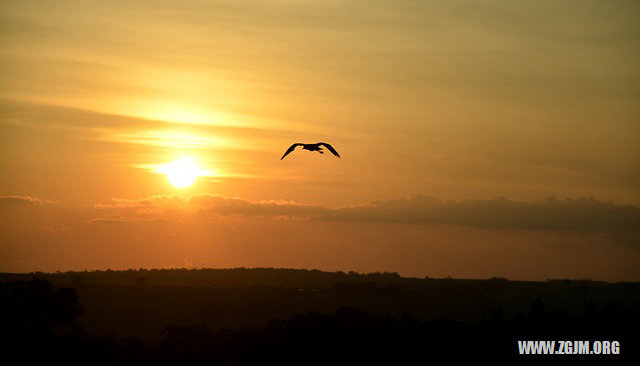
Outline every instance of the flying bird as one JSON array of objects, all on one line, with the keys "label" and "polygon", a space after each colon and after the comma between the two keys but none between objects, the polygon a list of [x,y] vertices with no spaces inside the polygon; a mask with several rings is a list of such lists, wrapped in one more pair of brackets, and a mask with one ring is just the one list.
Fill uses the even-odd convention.
[{"label": "flying bird", "polygon": [[288,148],[280,160],[281,160],[293,151],[298,146],[302,146],[303,150],[313,151],[317,151],[321,154],[324,154],[322,146],[326,147],[332,154],[339,158],[341,158],[339,154],[329,143],[319,142],[314,144],[295,143]]}]

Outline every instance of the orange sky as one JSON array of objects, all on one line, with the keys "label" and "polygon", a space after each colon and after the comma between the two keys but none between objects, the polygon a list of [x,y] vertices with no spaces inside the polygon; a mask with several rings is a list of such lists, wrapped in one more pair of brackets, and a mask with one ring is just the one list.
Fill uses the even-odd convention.
[{"label": "orange sky", "polygon": [[[0,271],[17,271],[186,266],[273,266],[365,271],[396,271],[404,275],[538,279],[565,277],[640,280],[640,100],[638,2],[546,1],[513,4],[502,1],[325,1],[313,4],[300,1],[72,1],[48,2],[0,2],[0,228]],[[170,185],[162,167],[182,157],[190,159],[202,175],[187,189]],[[301,151],[279,160],[290,143],[297,142],[330,141],[343,158]]]}]

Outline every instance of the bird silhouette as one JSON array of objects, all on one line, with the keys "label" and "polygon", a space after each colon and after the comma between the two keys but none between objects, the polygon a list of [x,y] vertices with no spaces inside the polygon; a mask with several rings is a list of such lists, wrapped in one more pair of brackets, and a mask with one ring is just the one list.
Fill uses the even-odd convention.
[{"label": "bird silhouette", "polygon": [[320,142],[313,144],[295,143],[290,146],[283,155],[280,160],[281,160],[293,151],[298,146],[302,146],[302,150],[315,151],[324,154],[322,146],[326,147],[331,153],[340,159],[339,153],[329,144],[324,142]]}]

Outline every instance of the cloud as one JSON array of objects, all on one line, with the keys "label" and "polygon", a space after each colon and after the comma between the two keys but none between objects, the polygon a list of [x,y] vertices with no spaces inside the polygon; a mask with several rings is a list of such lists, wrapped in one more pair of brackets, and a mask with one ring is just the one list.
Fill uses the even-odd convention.
[{"label": "cloud", "polygon": [[178,212],[204,212],[222,215],[279,216],[314,219],[325,221],[349,221],[393,223],[462,225],[487,228],[515,228],[539,230],[618,231],[637,231],[640,226],[640,208],[633,205],[620,205],[609,202],[601,202],[590,197],[558,199],[553,197],[530,202],[526,201],[514,201],[504,198],[497,198],[484,200],[444,201],[429,196],[417,195],[407,199],[377,201],[365,204],[332,208],[289,201],[252,201],[241,198],[207,194],[202,194],[189,197],[177,196],[154,196],[146,199],[136,200],[113,199],[110,203],[95,205],[101,209],[133,210],[133,212],[151,214]]},{"label": "cloud", "polygon": [[86,221],[86,223],[91,224],[117,225],[126,224],[131,224],[135,222],[136,220],[129,219],[123,218],[108,218],[96,217],[98,218],[93,218]]},{"label": "cloud", "polygon": [[191,205],[196,207],[201,210],[205,210],[223,214],[263,215],[276,216],[322,216],[331,210],[322,206],[312,205],[307,205],[291,201],[279,201],[275,200],[259,201],[251,201],[233,197],[231,198],[218,195],[212,195],[204,194],[191,197],[189,201]]},{"label": "cloud", "polygon": [[417,195],[409,199],[373,202],[366,205],[338,208],[329,212],[325,219],[379,222],[432,223],[463,225],[492,228],[515,228],[553,230],[581,230],[596,231],[619,230],[640,230],[640,208],[632,205],[617,205],[611,202],[601,202],[590,197],[559,199],[553,197],[531,202],[520,202],[502,198],[483,200],[470,200],[445,202],[429,196]]},{"label": "cloud", "polygon": [[90,219],[86,221],[87,224],[110,225],[126,225],[131,224],[142,223],[163,224],[171,221],[161,218],[154,217],[150,218],[144,218],[132,216],[130,217],[97,217]]},{"label": "cloud", "polygon": [[120,209],[131,208],[139,210],[160,210],[182,208],[187,208],[188,199],[182,196],[168,195],[157,195],[142,199],[133,200],[129,199],[112,198],[109,203],[101,204],[95,204],[94,207],[100,209]]},{"label": "cloud", "polygon": [[30,196],[10,195],[2,195],[0,198],[0,204],[15,205],[38,205],[53,204],[58,203],[55,201],[45,200],[35,197]]},{"label": "cloud", "polygon": [[66,226],[48,225],[44,226],[42,226],[36,227],[36,230],[50,234],[56,236],[62,236],[64,237],[73,235],[72,234],[72,229]]},{"label": "cloud", "polygon": [[138,200],[122,199],[113,198],[109,203],[93,205],[99,209],[131,209],[140,213],[157,213],[182,211],[187,212],[203,211],[225,215],[244,215],[277,216],[283,215],[298,216],[308,216],[312,215],[321,216],[331,209],[320,206],[304,204],[292,201],[274,200],[252,201],[240,198],[209,194],[200,194],[188,197],[171,195],[160,195]]}]

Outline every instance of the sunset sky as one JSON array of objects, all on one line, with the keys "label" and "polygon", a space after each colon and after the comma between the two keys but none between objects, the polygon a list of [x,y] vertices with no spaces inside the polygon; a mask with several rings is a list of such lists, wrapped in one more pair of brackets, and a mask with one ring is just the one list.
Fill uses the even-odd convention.
[{"label": "sunset sky", "polygon": [[[12,1],[0,3],[0,272],[187,267],[284,267],[367,272],[388,271],[410,276],[530,279],[587,278],[609,281],[640,279],[640,1],[358,1],[131,0]],[[298,150],[280,161],[283,152],[294,142],[330,142],[343,157]],[[183,189],[170,182],[171,174],[190,183],[181,166],[197,180]]]}]

